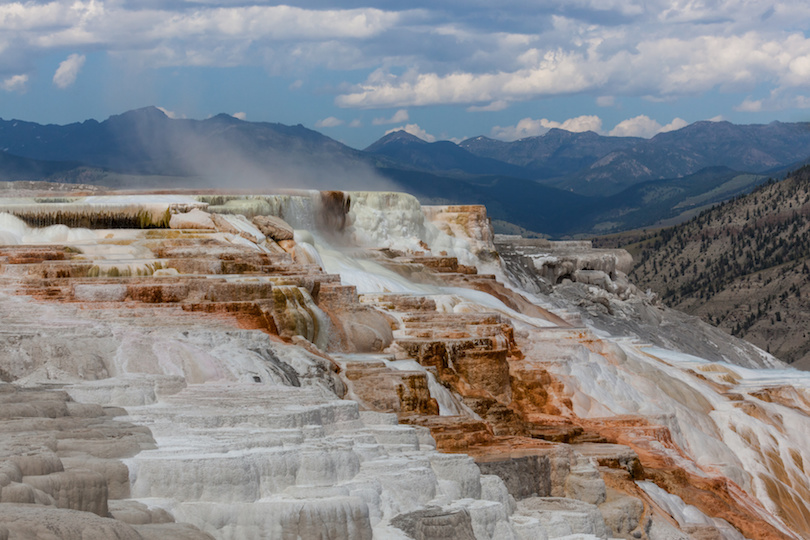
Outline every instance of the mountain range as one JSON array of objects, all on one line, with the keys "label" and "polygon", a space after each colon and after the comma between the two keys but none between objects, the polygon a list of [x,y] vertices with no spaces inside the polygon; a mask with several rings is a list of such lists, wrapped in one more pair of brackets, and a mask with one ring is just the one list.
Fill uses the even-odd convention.
[{"label": "mountain range", "polygon": [[48,180],[93,182],[121,187],[269,187],[408,191],[427,203],[486,203],[497,225],[554,237],[610,232],[682,221],[713,204],[745,192],[810,158],[810,129],[806,123],[773,123],[765,125],[736,125],[726,122],[701,122],[648,139],[604,136],[592,132],[574,133],[554,128],[541,136],[506,142],[478,136],[456,144],[449,141],[427,142],[402,131],[391,132],[361,151],[299,125],[247,122],[222,113],[206,120],[171,119],[155,106],[115,115],[101,122],[92,120],[66,125],[44,125],[18,120],[0,120],[0,180]]}]

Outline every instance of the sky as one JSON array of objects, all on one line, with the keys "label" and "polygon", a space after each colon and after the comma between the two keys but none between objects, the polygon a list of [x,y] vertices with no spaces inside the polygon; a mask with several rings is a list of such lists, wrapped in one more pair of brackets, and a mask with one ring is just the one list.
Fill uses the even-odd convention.
[{"label": "sky", "polygon": [[287,4],[241,0],[35,0],[24,2],[0,1],[0,118],[62,124],[106,117],[153,104],[172,117],[202,119],[225,112],[243,120],[305,125],[355,148],[364,148],[391,130],[403,129],[428,141],[462,139],[482,135],[505,140],[541,135],[553,127],[611,135],[651,136],[701,120],[726,120],[739,124],[810,120],[810,4],[805,0],[675,0],[410,0],[307,0]]}]

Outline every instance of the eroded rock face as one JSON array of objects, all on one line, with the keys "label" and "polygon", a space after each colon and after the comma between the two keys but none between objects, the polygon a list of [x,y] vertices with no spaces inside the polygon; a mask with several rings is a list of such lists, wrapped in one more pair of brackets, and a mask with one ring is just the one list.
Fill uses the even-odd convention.
[{"label": "eroded rock face", "polygon": [[[425,313],[425,305],[399,298],[394,303],[374,296],[380,307],[392,313],[401,323],[394,336],[398,354],[414,358],[462,397],[486,423],[450,418],[438,419],[415,415],[402,420],[430,427],[439,447],[449,451],[464,451],[478,457],[489,454],[507,455],[515,448],[530,448],[538,443],[519,437],[529,435],[578,448],[581,444],[601,445],[604,449],[597,468],[582,463],[582,458],[570,457],[563,468],[555,467],[557,493],[597,506],[604,505],[614,533],[646,538],[651,522],[636,515],[642,496],[632,480],[655,474],[659,466],[680,469],[685,464],[680,458],[690,436],[700,438],[699,429],[715,430],[713,421],[698,427],[708,416],[695,425],[698,431],[680,432],[683,426],[677,418],[658,412],[646,418],[616,415],[615,411],[638,412],[644,402],[654,402],[659,398],[635,396],[636,405],[629,407],[614,401],[624,390],[621,384],[616,387],[616,398],[595,390],[577,391],[572,388],[603,377],[618,382],[640,374],[662,388],[664,393],[682,406],[687,405],[695,413],[706,416],[714,410],[705,397],[707,390],[699,376],[693,381],[697,387],[674,381],[665,382],[663,372],[653,365],[641,367],[634,350],[632,360],[628,359],[630,349],[601,339],[582,326],[578,317],[564,313],[545,315],[542,320],[554,322],[548,330],[527,329],[517,320],[517,340],[510,339],[511,331],[503,333],[502,343],[511,343],[508,354],[510,397],[503,391],[493,391],[492,386],[503,389],[495,368],[492,379],[481,385],[458,359],[470,346],[459,340],[470,336],[469,320],[454,318],[453,323]],[[417,267],[420,257],[412,257],[406,270],[411,278],[429,283],[446,282],[493,290],[481,280],[458,279],[448,265],[431,258],[424,267],[443,269],[430,280]],[[733,526],[759,537],[791,535],[778,521],[764,515],[760,506],[755,519],[728,514]],[[716,512],[731,493],[724,490],[704,487],[692,501],[709,512]],[[608,502],[604,478],[614,468],[624,472],[619,484],[624,495]],[[750,495],[736,490],[736,507],[759,507]],[[743,484],[746,480],[721,460],[716,463]],[[494,434],[498,429],[519,436],[505,441]],[[684,468],[692,486],[702,484],[690,472],[695,465]],[[403,267],[402,254],[393,254],[392,268]],[[607,276],[602,270],[586,270],[582,277]],[[418,306],[418,318],[396,306]],[[734,452],[724,441],[714,451],[724,448],[729,460]],[[617,295],[631,291],[606,288],[603,293]],[[418,320],[432,321],[429,330],[419,329]],[[754,354],[738,359],[743,364],[758,360]],[[604,366],[585,367],[595,359],[606,362]],[[630,512],[631,519],[622,521],[616,512]],[[519,307],[521,302],[501,297],[510,306]],[[629,444],[640,453],[617,446],[616,442]],[[493,412],[506,403],[511,413]],[[788,509],[793,508],[791,501],[780,498]],[[604,416],[598,421],[586,420],[592,416]],[[650,449],[659,444],[657,453]]]},{"label": "eroded rock face", "polygon": [[[552,269],[523,271],[522,277],[540,284],[526,294],[504,284],[504,261],[495,252],[482,207],[446,207],[424,210],[406,194],[332,193],[303,197],[186,196],[150,206],[142,229],[38,229],[5,216],[3,234],[15,244],[0,247],[0,378],[14,383],[0,385],[0,430],[0,536],[53,534],[72,539],[81,526],[106,538],[485,538],[655,538],[698,537],[799,538],[807,532],[806,427],[809,384],[778,372],[763,374],[596,332],[590,325],[594,311],[606,325],[644,300],[622,278],[622,254],[593,254],[583,245],[566,246],[575,253]],[[173,214],[208,214],[218,230],[170,228]],[[315,230],[292,233],[264,212],[291,223],[326,226],[341,250],[329,248]],[[97,227],[101,217],[82,218],[92,203],[67,214]],[[120,226],[139,216],[137,204],[121,218],[105,216]],[[753,366],[757,355],[741,348],[738,363]],[[325,218],[295,214],[300,209],[326,208]],[[692,342],[707,336],[699,327]]]},{"label": "eroded rock face", "polygon": [[318,226],[324,231],[338,233],[342,232],[346,226],[351,224],[351,220],[348,216],[351,205],[351,195],[341,191],[326,191],[321,193],[316,202],[316,206],[317,210],[315,215]]},{"label": "eroded rock face", "polygon": [[502,479],[509,492],[515,499],[519,500],[531,497],[543,497],[551,495],[551,464],[548,456],[535,454],[505,458],[507,456],[491,456],[492,461],[481,459],[476,461],[483,474],[492,474]]},{"label": "eroded rock face", "polygon": [[318,296],[318,304],[329,313],[335,331],[330,338],[330,348],[334,349],[343,348],[346,352],[367,353],[380,353],[392,344],[393,338],[391,326],[393,321],[380,311],[366,305],[360,304],[355,287],[332,283],[320,285]]}]

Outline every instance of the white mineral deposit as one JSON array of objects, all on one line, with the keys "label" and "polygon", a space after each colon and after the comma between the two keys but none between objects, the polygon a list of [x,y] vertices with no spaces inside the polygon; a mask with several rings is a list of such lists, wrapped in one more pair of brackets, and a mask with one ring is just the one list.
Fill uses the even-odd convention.
[{"label": "white mineral deposit", "polygon": [[422,207],[410,194],[299,192],[244,195],[104,195],[0,202],[0,539],[135,539],[553,539],[807,538],[810,534],[810,376],[791,369],[764,352],[663,307],[627,282],[628,253],[594,250],[586,243],[526,242],[492,235],[483,206]]}]

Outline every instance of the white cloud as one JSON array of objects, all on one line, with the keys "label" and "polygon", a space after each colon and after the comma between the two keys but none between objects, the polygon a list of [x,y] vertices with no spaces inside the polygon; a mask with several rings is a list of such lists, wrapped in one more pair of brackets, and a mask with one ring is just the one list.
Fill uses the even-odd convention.
[{"label": "white cloud", "polygon": [[615,96],[599,96],[596,100],[597,105],[601,107],[613,107],[615,104]]},{"label": "white cloud", "polygon": [[640,137],[649,138],[659,133],[677,130],[684,127],[689,124],[684,120],[680,118],[675,118],[668,124],[663,126],[656,121],[645,115],[640,115],[633,118],[627,119],[619,123],[608,134],[612,136],[629,137]]},{"label": "white cloud", "polygon": [[[455,104],[474,112],[498,112],[517,102],[557,96],[586,95],[603,107],[612,107],[626,96],[644,96],[651,101],[672,103],[713,90],[745,94],[762,88],[777,91],[777,98],[741,102],[738,111],[802,107],[810,87],[810,37],[804,34],[810,23],[810,4],[799,0],[775,0],[767,5],[749,0],[700,1],[696,0],[581,0],[541,2],[542,7],[517,0],[466,3],[446,2],[417,9],[398,10],[392,3],[373,3],[383,7],[313,9],[248,0],[157,1],[95,0],[20,0],[0,3],[0,70],[3,88],[10,86],[11,73],[33,73],[41,58],[75,53],[74,64],[61,67],[53,83],[61,88],[72,85],[81,67],[76,61],[89,51],[106,51],[111,59],[130,71],[179,66],[258,66],[289,79],[291,92],[304,88],[304,81],[322,81],[327,78],[310,76],[315,69],[329,68],[329,89],[337,93],[335,103],[341,107],[396,110],[416,106]],[[26,87],[19,78],[15,88]]]},{"label": "white cloud", "polygon": [[436,137],[428,133],[423,129],[416,124],[408,124],[403,126],[402,126],[391,129],[385,132],[386,135],[393,132],[398,131],[404,131],[421,139],[427,142],[436,142]]},{"label": "white cloud", "polygon": [[739,34],[717,35],[702,27],[694,27],[679,34],[669,27],[663,28],[660,34],[639,28],[616,29],[582,26],[577,28],[578,37],[542,48],[536,47],[526,50],[520,63],[511,69],[492,69],[485,71],[457,68],[451,72],[413,68],[401,74],[375,72],[364,81],[337,96],[336,104],[342,107],[369,108],[422,106],[448,104],[473,104],[470,110],[480,110],[480,103],[501,103],[588,92],[601,94],[599,105],[608,107],[618,95],[646,95],[652,100],[668,100],[681,96],[691,96],[715,89],[728,92],[746,90],[764,82],[779,87],[810,87],[810,39],[799,32],[748,30]]},{"label": "white cloud", "polygon": [[602,127],[602,121],[598,116],[592,115],[585,115],[569,119],[561,123],[553,122],[548,122],[549,127],[558,128],[572,132],[581,132],[590,131],[599,132]]},{"label": "white cloud", "polygon": [[[113,32],[128,28],[131,32],[117,36],[120,42],[187,39],[198,35],[214,41],[228,38],[240,42],[255,40],[300,40],[305,39],[326,40],[338,38],[358,39],[380,34],[399,22],[408,12],[385,11],[373,8],[318,10],[300,8],[287,5],[268,6],[264,5],[219,6],[214,5],[175,9],[168,5],[160,9],[155,2],[145,3],[140,9],[137,4],[91,0],[70,2],[63,0],[41,5],[31,3],[0,6],[0,28],[11,30],[41,30],[40,44],[52,47],[69,43],[90,42],[100,39],[113,41]],[[53,31],[44,33],[49,27]]]},{"label": "white cloud", "polygon": [[681,118],[675,117],[670,123],[663,126],[660,130],[661,133],[666,132],[678,130],[683,128],[689,125],[687,121]]},{"label": "white cloud", "polygon": [[74,54],[70,54],[67,59],[60,63],[53,77],[53,83],[59,88],[64,89],[74,84],[79,72],[85,63],[86,58],[84,55]]},{"label": "white cloud", "polygon": [[25,92],[29,78],[27,74],[17,74],[19,75],[14,75],[3,80],[0,86],[3,90],[10,92],[18,92],[20,93]]},{"label": "white cloud", "polygon": [[354,119],[349,123],[349,127],[352,128],[359,128],[363,125],[361,120],[359,119]]},{"label": "white cloud", "polygon": [[763,100],[754,100],[750,98],[746,98],[741,103],[734,107],[734,110],[744,112],[758,112],[763,110]]},{"label": "white cloud", "polygon": [[233,117],[238,119],[244,121],[246,120],[247,116],[245,112],[237,112],[232,115]]},{"label": "white cloud", "polygon": [[802,92],[797,89],[793,89],[786,91],[772,90],[769,96],[766,98],[755,100],[748,98],[744,99],[741,103],[734,107],[734,110],[744,112],[755,112],[794,109],[800,110],[810,108],[810,98]]},{"label": "white cloud", "polygon": [[538,120],[528,118],[524,118],[518,122],[516,126],[494,126],[490,134],[495,138],[510,141],[533,136],[537,136],[545,133],[550,129],[542,124],[546,119]]},{"label": "white cloud", "polygon": [[318,128],[330,128],[339,126],[345,123],[344,121],[333,116],[331,116],[318,121],[317,121],[315,125]]},{"label": "white cloud", "polygon": [[724,116],[722,115],[717,115],[713,117],[708,119],[708,121],[713,122],[721,122],[726,120]]},{"label": "white cloud", "polygon": [[623,137],[643,137],[648,138],[653,136],[660,130],[661,126],[658,122],[645,115],[639,115],[639,116],[625,120],[617,124],[608,134],[612,136]]},{"label": "white cloud", "polygon": [[340,107],[375,108],[394,106],[416,106],[489,102],[501,100],[523,100],[544,95],[551,95],[580,92],[594,87],[601,76],[599,72],[587,69],[587,63],[581,54],[561,51],[552,51],[545,54],[538,66],[509,73],[505,72],[476,74],[467,72],[456,72],[446,75],[434,73],[419,73],[412,70],[400,76],[388,76],[370,79],[352,91],[338,96],[335,102]]},{"label": "white cloud", "polygon": [[495,112],[499,111],[504,110],[509,107],[509,102],[504,100],[496,100],[484,106],[471,106],[466,109],[469,112]]},{"label": "white cloud", "polygon": [[[302,56],[319,65],[326,65],[343,57],[351,51],[354,70],[359,66],[360,44],[375,39],[398,25],[422,16],[418,10],[385,10],[367,7],[354,9],[308,9],[284,5],[264,5],[258,2],[235,3],[227,2],[124,2],[116,0],[48,0],[41,2],[17,2],[0,5],[0,35],[14,45],[18,52],[34,56],[60,49],[106,49],[118,57],[129,57],[145,67],[180,66],[185,65],[202,66],[271,65],[282,60],[285,66],[300,69]],[[315,45],[322,54],[319,61],[305,51]]]},{"label": "white cloud", "polygon": [[185,12],[182,16],[163,20],[154,31],[162,37],[185,37],[192,35],[235,37],[241,40],[250,39],[296,40],[309,39],[324,40],[338,38],[364,38],[381,33],[397,22],[401,17],[399,13],[372,8],[320,10],[313,10],[284,5],[271,6],[250,5],[233,7],[216,7]]},{"label": "white cloud", "polygon": [[602,122],[598,116],[585,115],[566,120],[562,122],[558,122],[546,119],[539,119],[525,118],[521,120],[514,126],[495,126],[492,130],[492,136],[495,138],[510,141],[528,137],[543,135],[553,128],[557,128],[573,132],[578,132],[593,131],[598,132],[601,130]]},{"label": "white cloud", "polygon": [[173,119],[177,119],[186,118],[185,115],[180,114],[170,110],[163,107],[158,106],[156,108],[163,112],[168,118]]},{"label": "white cloud", "polygon": [[409,119],[409,115],[407,109],[400,109],[395,112],[392,117],[389,118],[379,117],[372,120],[372,125],[381,125],[398,123],[407,122]]}]

